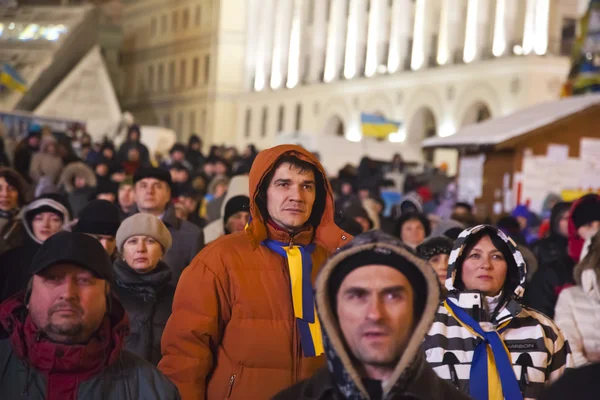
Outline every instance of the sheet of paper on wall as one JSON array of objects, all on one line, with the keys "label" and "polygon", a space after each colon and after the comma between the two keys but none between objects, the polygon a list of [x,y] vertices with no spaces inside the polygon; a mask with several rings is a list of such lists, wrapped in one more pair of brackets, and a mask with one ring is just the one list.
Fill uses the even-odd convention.
[{"label": "sheet of paper on wall", "polygon": [[596,190],[600,188],[600,139],[590,138],[582,138],[580,144],[580,158],[583,164],[583,169],[580,180],[580,187],[585,190],[590,189]]},{"label": "sheet of paper on wall", "polygon": [[473,204],[476,199],[482,197],[483,185],[483,174],[485,159],[485,155],[482,155],[466,157],[461,157],[459,168],[458,191],[458,199]]},{"label": "sheet of paper on wall", "polygon": [[569,157],[569,146],[560,144],[548,144],[547,151],[547,156],[546,158],[554,161],[561,162],[566,161]]},{"label": "sheet of paper on wall", "polygon": [[579,159],[570,158],[561,162],[541,156],[528,157],[523,160],[522,203],[529,202],[531,210],[537,213],[541,213],[544,200],[551,193],[559,194],[566,189],[572,189],[580,183],[573,177],[579,177],[583,176],[583,172],[584,163]]}]

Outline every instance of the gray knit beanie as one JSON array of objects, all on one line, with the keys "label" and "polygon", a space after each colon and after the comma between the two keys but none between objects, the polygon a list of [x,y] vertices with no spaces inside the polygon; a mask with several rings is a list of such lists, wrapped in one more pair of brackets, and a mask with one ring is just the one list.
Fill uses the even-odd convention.
[{"label": "gray knit beanie", "polygon": [[153,215],[144,213],[138,213],[125,219],[121,224],[116,235],[116,241],[119,252],[123,252],[123,246],[126,240],[131,237],[140,235],[152,237],[160,243],[163,247],[165,252],[171,247],[172,241],[171,235],[168,229],[160,219]]}]

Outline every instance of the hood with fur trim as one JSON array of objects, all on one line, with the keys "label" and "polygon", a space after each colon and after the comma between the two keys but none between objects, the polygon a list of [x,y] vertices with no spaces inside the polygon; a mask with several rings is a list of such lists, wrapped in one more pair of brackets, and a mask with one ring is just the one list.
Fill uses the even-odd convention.
[{"label": "hood with fur trim", "polygon": [[[459,276],[461,267],[465,256],[464,252],[467,247],[472,244],[473,236],[484,231],[489,235],[495,235],[503,241],[506,245],[508,250],[512,256],[514,264],[508,260],[507,261],[509,268],[516,265],[518,281],[512,291],[515,299],[521,299],[525,291],[525,281],[527,277],[527,266],[520,251],[517,248],[517,244],[502,231],[490,225],[479,225],[472,228],[464,229],[454,243],[454,248],[448,260],[448,275],[446,279],[445,285],[449,292],[457,292],[461,291],[455,285],[457,276]],[[501,251],[504,249],[497,249]]]},{"label": "hood with fur trim", "polygon": [[71,193],[75,189],[73,181],[75,177],[79,177],[84,178],[88,187],[97,187],[97,179],[93,170],[86,164],[82,162],[75,162],[66,166],[63,170],[60,176],[59,182],[65,189],[67,193]]},{"label": "hood with fur trim", "polygon": [[426,375],[426,365],[420,349],[421,344],[432,324],[439,304],[440,288],[436,275],[430,265],[416,256],[397,239],[379,231],[371,231],[360,235],[330,258],[321,270],[316,283],[316,298],[317,308],[322,328],[328,366],[335,386],[347,399],[369,399],[370,397],[366,387],[348,352],[331,299],[333,294],[329,293],[329,283],[336,268],[347,258],[362,251],[370,251],[393,252],[410,262],[424,278],[427,290],[423,313],[416,322],[412,335],[391,377],[383,386],[383,399],[391,399],[403,393],[419,394],[424,398],[433,398],[430,392],[435,383],[423,383],[421,378]]},{"label": "hood with fur trim", "polygon": [[319,223],[314,228],[314,242],[323,247],[330,252],[334,251],[347,241],[351,237],[335,225],[334,218],[334,207],[333,192],[323,167],[314,155],[299,145],[280,145],[261,151],[253,162],[249,177],[249,186],[251,219],[246,229],[246,233],[255,248],[268,237],[266,216],[261,215],[257,201],[260,189],[264,180],[269,174],[279,158],[285,155],[292,155],[315,166],[321,175],[324,185],[325,199],[316,198],[313,208],[313,212],[318,203],[322,202],[323,210]]}]

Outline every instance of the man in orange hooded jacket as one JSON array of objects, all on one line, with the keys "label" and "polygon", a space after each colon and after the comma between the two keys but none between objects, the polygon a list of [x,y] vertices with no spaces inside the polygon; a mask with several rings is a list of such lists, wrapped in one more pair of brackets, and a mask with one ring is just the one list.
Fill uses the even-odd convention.
[{"label": "man in orange hooded jacket", "polygon": [[162,337],[162,360],[158,366],[178,387],[183,400],[212,399],[266,399],[297,382],[312,375],[324,362],[320,324],[315,310],[313,284],[322,264],[333,251],[352,239],[335,225],[332,190],[321,165],[313,155],[299,146],[283,145],[260,152],[252,165],[249,178],[251,210],[251,219],[245,231],[221,237],[202,250],[184,271],[177,288],[173,304],[173,311]]}]

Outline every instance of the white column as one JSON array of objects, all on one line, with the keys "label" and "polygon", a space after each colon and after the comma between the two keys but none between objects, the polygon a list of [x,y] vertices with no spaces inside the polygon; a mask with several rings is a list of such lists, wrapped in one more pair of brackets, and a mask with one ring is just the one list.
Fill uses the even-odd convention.
[{"label": "white column", "polygon": [[247,37],[246,44],[246,52],[247,56],[245,58],[246,62],[245,71],[245,85],[249,90],[254,84],[254,80],[256,75],[257,61],[257,52],[259,40],[259,25],[258,20],[260,16],[260,8],[258,4],[260,0],[248,0],[247,16],[246,23],[246,33]]},{"label": "white column", "polygon": [[477,27],[477,58],[479,59],[483,56],[484,52],[489,52],[492,43],[490,40],[490,29],[493,25],[493,19],[490,18],[492,14],[491,10],[492,0],[478,0]]},{"label": "white column", "polygon": [[357,39],[358,31],[358,25],[359,11],[358,7],[360,6],[361,0],[350,0],[349,9],[349,15],[347,25],[346,45],[344,63],[344,77],[347,79],[351,79],[356,76],[357,66],[357,57],[358,43]]},{"label": "white column", "polygon": [[480,58],[487,43],[487,29],[490,0],[468,0],[467,17],[467,23],[465,37],[465,45],[463,55],[463,60],[465,63],[469,63]]},{"label": "white column", "polygon": [[382,45],[385,41],[384,33],[385,33],[385,18],[386,0],[370,0],[370,7],[368,31],[367,52],[365,70],[365,75],[368,77],[375,75],[380,64],[382,64]]},{"label": "white column", "polygon": [[520,32],[517,28],[517,21],[518,15],[519,5],[522,0],[503,0],[505,4],[504,19],[504,25],[507,47],[507,52],[511,54],[514,50],[513,48],[517,42],[521,42],[517,38],[517,32]]},{"label": "white column", "polygon": [[495,57],[499,57],[505,54],[507,48],[506,19],[506,0],[496,0],[496,5],[494,23],[493,46],[492,50]]},{"label": "white column", "polygon": [[313,16],[312,37],[312,51],[310,67],[310,80],[314,82],[321,80],[324,70],[326,47],[327,33],[326,8],[327,2],[322,0],[315,0],[313,4],[313,10],[311,12]]},{"label": "white column", "polygon": [[346,15],[347,11],[347,0],[331,0],[330,16],[328,26],[328,33],[326,59],[324,77],[324,82],[330,82],[337,78],[343,61],[347,21]]},{"label": "white column", "polygon": [[413,5],[412,0],[394,0],[391,12],[392,16],[390,28],[390,42],[388,62],[388,72],[393,73],[403,68],[405,60],[409,53],[409,42],[413,29],[413,15],[412,11]]},{"label": "white column", "polygon": [[367,49],[368,37],[369,15],[367,11],[367,5],[370,0],[359,0],[359,3],[357,15],[357,51],[356,55],[357,61],[357,67],[356,69],[358,74],[363,75],[365,70]]},{"label": "white column", "polygon": [[534,52],[539,55],[543,55],[546,54],[548,48],[549,30],[550,6],[550,0],[538,0],[536,4],[535,27],[535,33]]},{"label": "white column", "polygon": [[524,54],[529,54],[534,50],[535,34],[536,10],[536,6],[537,0],[525,0],[527,1],[526,5],[525,24],[522,49]]},{"label": "white column", "polygon": [[455,55],[456,51],[463,48],[462,36],[462,32],[465,28],[466,15],[464,13],[465,0],[442,0],[441,5],[441,14],[439,24],[438,46],[436,59],[439,65],[452,64],[455,60]]},{"label": "white column", "polygon": [[276,89],[280,88],[284,81],[284,72],[287,71],[287,62],[288,60],[292,18],[292,0],[277,0],[275,23],[274,40],[273,54],[271,74],[271,88]]},{"label": "white column", "polygon": [[267,78],[270,74],[273,43],[273,28],[274,9],[273,0],[261,0],[262,8],[259,23],[259,42],[257,50],[257,54],[256,73],[254,85],[255,90],[259,91],[264,89],[267,83]]},{"label": "white column", "polygon": [[426,0],[416,0],[415,3],[413,38],[413,43],[411,59],[411,70],[417,70],[421,68],[426,64],[425,51],[425,46],[429,43],[426,39],[426,33],[425,29],[426,21]]},{"label": "white column", "polygon": [[293,0],[293,5],[291,29],[288,56],[288,69],[286,86],[289,88],[294,88],[299,83],[302,71],[301,67],[303,63],[302,56],[302,47],[304,30],[303,27],[306,22],[304,16],[302,0]]}]

